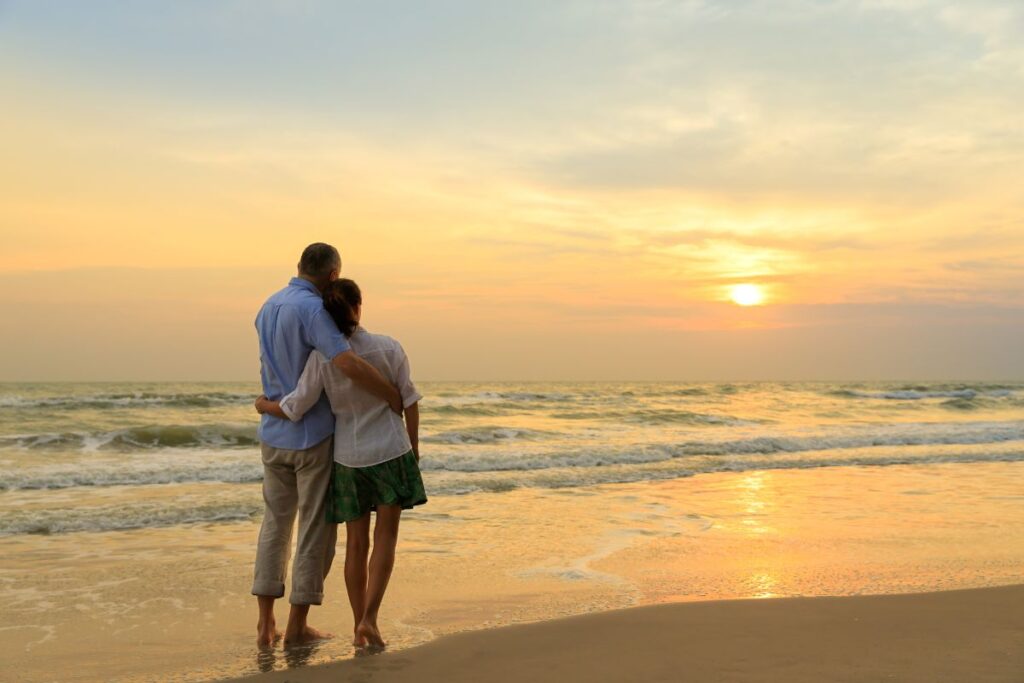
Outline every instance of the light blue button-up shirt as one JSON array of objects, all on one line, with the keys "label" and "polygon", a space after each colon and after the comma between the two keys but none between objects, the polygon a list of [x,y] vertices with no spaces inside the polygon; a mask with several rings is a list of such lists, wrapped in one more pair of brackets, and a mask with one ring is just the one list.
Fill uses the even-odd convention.
[{"label": "light blue button-up shirt", "polygon": [[[314,348],[330,359],[350,348],[349,344],[325,309],[320,293],[312,283],[299,277],[291,279],[288,286],[271,296],[258,313],[255,324],[259,338],[262,388],[265,395],[272,400],[277,400],[294,391],[311,352]],[[274,447],[292,450],[306,449],[320,443],[333,433],[335,421],[325,394],[321,396],[316,405],[297,422],[263,414],[258,434],[262,442]]]}]

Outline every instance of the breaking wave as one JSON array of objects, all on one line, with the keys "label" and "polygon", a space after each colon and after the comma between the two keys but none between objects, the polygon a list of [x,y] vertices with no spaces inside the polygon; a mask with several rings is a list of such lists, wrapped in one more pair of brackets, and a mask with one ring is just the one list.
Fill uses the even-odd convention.
[{"label": "breaking wave", "polygon": [[16,435],[0,437],[0,448],[15,448],[27,450],[65,450],[89,452],[110,450],[119,451],[132,451],[168,448],[238,448],[258,445],[256,424],[212,424],[208,425],[149,425],[97,433],[77,432],[62,432]]}]

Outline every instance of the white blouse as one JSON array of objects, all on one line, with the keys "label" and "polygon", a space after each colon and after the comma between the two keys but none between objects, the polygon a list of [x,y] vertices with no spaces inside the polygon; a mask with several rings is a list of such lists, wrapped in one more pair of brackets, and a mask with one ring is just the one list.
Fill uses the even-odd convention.
[{"label": "white blouse", "polygon": [[[350,467],[367,467],[399,457],[412,449],[402,416],[393,412],[385,402],[355,384],[318,351],[312,351],[295,390],[280,399],[280,408],[293,421],[298,421],[319,399],[322,392],[326,392],[335,417],[334,460]],[[423,398],[412,382],[408,359],[399,341],[384,335],[372,334],[359,326],[349,339],[353,351],[381,372],[382,376],[399,389],[405,408]]]}]

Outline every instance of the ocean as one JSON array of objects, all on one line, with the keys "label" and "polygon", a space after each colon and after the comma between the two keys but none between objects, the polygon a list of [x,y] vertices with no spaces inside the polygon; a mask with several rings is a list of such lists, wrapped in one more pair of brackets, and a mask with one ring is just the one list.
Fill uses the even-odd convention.
[{"label": "ocean", "polygon": [[[1024,459],[1024,383],[935,382],[931,383],[423,383],[421,466],[431,496],[505,492],[525,487],[550,489],[677,478],[716,472],[949,462],[1015,461]],[[261,514],[258,418],[251,405],[259,386],[249,383],[0,384],[0,535],[71,533],[246,520]],[[177,484],[171,495],[165,484]]]},{"label": "ocean", "polygon": [[[633,383],[629,382],[473,383],[423,382],[421,451],[428,504],[403,513],[396,565],[380,617],[391,650],[410,647],[450,633],[640,605],[699,600],[925,592],[1023,583],[1024,557],[1024,382]],[[326,581],[325,602],[311,613],[313,625],[342,635],[304,649],[261,651],[255,647],[256,605],[250,591],[254,550],[263,506],[254,383],[5,384],[0,386],[0,665],[4,680],[32,683],[90,681],[126,683],[215,680],[355,656],[345,632],[352,627],[341,568],[345,542]]]}]

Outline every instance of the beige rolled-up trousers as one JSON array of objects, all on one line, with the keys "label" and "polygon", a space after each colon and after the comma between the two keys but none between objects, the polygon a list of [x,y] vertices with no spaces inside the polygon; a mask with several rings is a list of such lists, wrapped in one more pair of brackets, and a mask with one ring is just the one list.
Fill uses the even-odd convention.
[{"label": "beige rolled-up trousers", "polygon": [[329,438],[306,450],[286,450],[262,444],[262,459],[264,467],[263,493],[265,510],[258,541],[252,595],[280,598],[284,595],[293,525],[298,514],[298,532],[292,572],[292,587],[288,602],[294,605],[322,605],[324,581],[334,560],[337,526],[327,522],[325,508],[328,485],[333,466],[333,438]]}]

